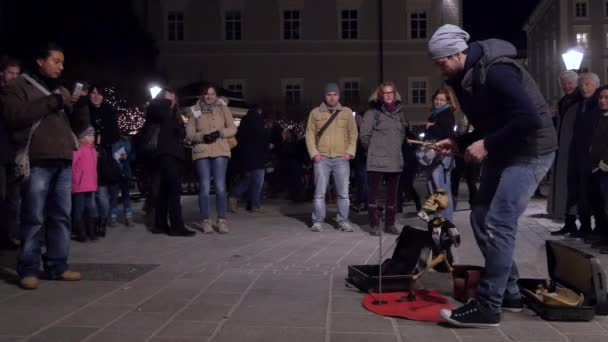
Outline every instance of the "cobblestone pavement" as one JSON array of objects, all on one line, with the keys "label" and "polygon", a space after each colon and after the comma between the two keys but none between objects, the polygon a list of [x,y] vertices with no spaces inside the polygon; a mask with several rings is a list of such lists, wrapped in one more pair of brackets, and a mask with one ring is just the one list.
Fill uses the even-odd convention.
[{"label": "cobblestone pavement", "polygon": [[[7,281],[0,282],[0,341],[265,341],[331,341],[335,342],[380,341],[608,341],[608,319],[601,317],[586,323],[545,322],[528,311],[517,314],[505,314],[499,329],[451,329],[442,325],[375,316],[361,307],[362,294],[344,285],[348,264],[378,263],[378,239],[358,230],[353,233],[340,232],[327,225],[322,233],[312,233],[306,228],[311,205],[295,205],[282,201],[269,201],[263,214],[241,211],[229,217],[231,234],[197,235],[191,239],[149,234],[140,223],[132,228],[122,227],[111,229],[107,238],[95,244],[72,244],[71,264],[84,272],[85,280],[75,283],[43,281],[38,290],[26,292]],[[516,256],[523,277],[546,277],[544,240],[550,238],[549,231],[559,228],[559,223],[542,218],[544,201],[533,201],[521,221]],[[463,244],[454,252],[458,264],[481,264],[482,260],[468,224],[468,210],[456,211],[455,222],[463,234]],[[450,275],[429,272],[422,281],[424,287],[437,289],[449,296],[452,292]],[[185,218],[196,219],[196,197],[184,197]],[[1,258],[4,266],[3,278],[10,279],[10,263],[15,255],[5,255]],[[354,222],[364,228],[367,221],[365,214],[351,214]],[[401,218],[399,223],[421,225],[419,220]],[[384,237],[384,246],[391,246],[395,236]],[[335,215],[335,208],[330,206],[328,218]],[[602,256],[603,266],[608,264],[607,256]]]}]

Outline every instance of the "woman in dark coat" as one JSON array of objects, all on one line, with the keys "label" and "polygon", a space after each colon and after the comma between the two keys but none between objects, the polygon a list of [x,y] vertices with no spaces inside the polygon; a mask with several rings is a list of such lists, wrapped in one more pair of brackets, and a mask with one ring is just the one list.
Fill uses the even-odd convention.
[{"label": "woman in dark coat", "polygon": [[[159,186],[155,209],[155,226],[153,232],[166,232],[172,236],[194,236],[195,232],[187,229],[184,225],[180,200],[181,196],[181,184],[183,164],[185,159],[183,145],[186,135],[184,118],[179,111],[175,93],[172,89],[163,89],[159,95],[151,102],[146,113],[146,125],[160,125],[156,156],[158,162]],[[170,224],[166,223],[168,214]]]},{"label": "woman in dark coat", "polygon": [[596,243],[591,246],[600,248],[600,254],[608,254],[608,222],[607,218],[608,212],[608,139],[605,138],[608,134],[608,86],[603,86],[598,89],[598,109],[597,122],[591,143],[590,157],[592,172],[592,184],[596,185],[592,195],[596,196],[591,198],[596,225],[593,236]]},{"label": "woman in dark coat", "polygon": [[[430,116],[427,121],[424,141],[438,141],[454,137],[455,118],[453,113],[455,108],[450,92],[446,89],[438,89],[433,96],[433,108]],[[444,189],[449,199],[452,199],[451,190],[451,170],[453,167],[453,157],[449,156],[445,156],[440,159],[438,163],[426,168],[427,184],[429,194],[433,194],[438,189]],[[453,201],[449,201],[449,206],[442,213],[443,217],[449,221],[453,221]]]},{"label": "woman in dark coat", "polygon": [[264,182],[265,168],[268,143],[264,121],[261,108],[253,108],[243,117],[237,131],[236,138],[238,142],[238,157],[241,174],[241,179],[233,191],[229,201],[230,211],[235,212],[237,208],[237,203],[244,193],[248,192],[248,206],[251,210],[259,213],[263,212],[261,205],[261,199]]},{"label": "woman in dark coat", "polygon": [[96,132],[96,136],[95,141],[97,146],[98,156],[98,190],[95,196],[96,200],[99,220],[96,225],[96,235],[103,237],[106,233],[106,229],[110,215],[110,196],[111,188],[119,182],[120,178],[120,171],[116,162],[112,156],[112,146],[119,140],[120,136],[116,112],[112,108],[105,100],[106,94],[102,87],[98,85],[94,85],[89,88],[88,99],[88,104],[90,125],[94,127]]}]

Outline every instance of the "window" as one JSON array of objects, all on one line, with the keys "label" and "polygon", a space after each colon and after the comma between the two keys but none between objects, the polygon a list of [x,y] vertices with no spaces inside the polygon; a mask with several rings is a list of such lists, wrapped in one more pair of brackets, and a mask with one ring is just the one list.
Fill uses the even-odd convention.
[{"label": "window", "polygon": [[184,40],[184,17],[183,12],[175,11],[169,11],[167,18],[167,36],[168,40],[173,41],[180,41]]},{"label": "window", "polygon": [[352,81],[344,81],[342,88],[343,89],[342,93],[344,97],[344,103],[351,106],[359,104],[359,97],[360,87],[358,81],[350,80]]},{"label": "window", "polygon": [[575,3],[575,17],[587,17],[587,2],[580,2],[580,1]]},{"label": "window", "polygon": [[576,44],[586,49],[588,48],[588,33],[576,33]]},{"label": "window", "polygon": [[285,100],[287,105],[299,105],[301,102],[301,86],[300,84],[292,83],[287,83],[285,86]]},{"label": "window", "polygon": [[341,10],[341,39],[358,39],[358,10]]},{"label": "window", "polygon": [[239,80],[234,79],[230,80],[225,80],[223,83],[223,87],[228,90],[234,93],[241,98],[244,97],[245,91],[245,81],[243,80]]},{"label": "window", "polygon": [[410,13],[410,39],[427,39],[427,16],[426,12],[418,12],[416,13]]},{"label": "window", "polygon": [[283,12],[283,38],[286,40],[299,40],[301,36],[300,33],[300,12],[297,10],[287,10]]},{"label": "window", "polygon": [[241,12],[237,10],[230,10],[225,13],[225,40],[241,40]]},{"label": "window", "polygon": [[415,79],[410,81],[410,90],[411,104],[418,105],[423,105],[427,103],[427,81],[423,79]]}]

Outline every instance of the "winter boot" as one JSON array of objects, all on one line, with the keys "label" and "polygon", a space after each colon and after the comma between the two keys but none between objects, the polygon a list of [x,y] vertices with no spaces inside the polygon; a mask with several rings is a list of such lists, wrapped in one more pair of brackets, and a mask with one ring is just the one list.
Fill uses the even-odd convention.
[{"label": "winter boot", "polygon": [[85,222],[86,232],[86,234],[91,242],[93,242],[98,240],[97,234],[97,219],[92,218],[88,218]]},{"label": "winter boot", "polygon": [[571,237],[585,239],[588,235],[592,233],[591,224],[591,218],[590,216],[582,217],[579,215],[579,221],[581,224],[579,230],[575,232],[570,234]]},{"label": "winter boot", "polygon": [[566,215],[565,220],[565,224],[561,229],[557,231],[551,232],[551,235],[556,236],[567,235],[565,234],[573,233],[577,231],[576,220],[576,216],[574,215]]},{"label": "winter boot", "polygon": [[97,229],[97,236],[101,237],[105,237],[106,236],[107,224],[108,221],[107,218],[102,218],[104,219],[99,219]]},{"label": "winter boot", "polygon": [[76,220],[73,224],[73,231],[74,235],[73,239],[78,242],[85,243],[91,242],[88,237],[86,233],[86,229],[84,223],[81,221],[76,222]]}]

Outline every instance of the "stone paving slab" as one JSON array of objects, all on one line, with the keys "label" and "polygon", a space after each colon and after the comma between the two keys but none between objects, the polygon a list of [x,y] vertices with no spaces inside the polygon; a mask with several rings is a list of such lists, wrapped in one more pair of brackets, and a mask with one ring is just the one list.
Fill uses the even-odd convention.
[{"label": "stone paving slab", "polygon": [[[361,305],[362,293],[344,285],[348,265],[378,263],[378,238],[365,234],[366,214],[353,214],[353,221],[363,226],[352,233],[339,232],[328,225],[322,233],[313,233],[307,230],[310,208],[309,204],[295,206],[281,201],[268,201],[266,214],[254,214],[241,211],[229,217],[231,234],[197,235],[191,238],[178,238],[149,234],[140,223],[132,228],[119,227],[110,230],[107,238],[95,244],[72,244],[71,261],[75,263],[126,265],[159,265],[132,278],[118,278],[113,281],[97,281],[88,279],[75,283],[44,281],[37,291],[23,291],[9,283],[0,283],[0,341],[252,341],[327,342],[387,341],[396,342],[415,341],[608,341],[608,317],[599,317],[591,322],[545,322],[528,310],[520,314],[505,313],[500,327],[495,329],[453,329],[439,324],[376,316],[366,311]],[[534,200],[521,220],[515,255],[523,277],[547,277],[544,239],[552,238],[548,232],[559,229],[561,223],[548,220],[542,214],[544,202]],[[458,263],[480,265],[483,261],[468,224],[468,211],[456,211],[454,222],[461,229],[463,244],[453,252]],[[420,286],[437,289],[449,297],[453,292],[451,275],[430,272],[421,279]],[[195,220],[196,197],[185,197],[182,202],[186,212]],[[384,252],[389,257],[396,236],[383,236]],[[415,218],[398,217],[399,224],[424,225]],[[571,244],[593,253],[587,244],[567,240]],[[335,217],[335,206],[328,206],[328,217]],[[603,265],[608,265],[608,256],[599,256]]]}]

